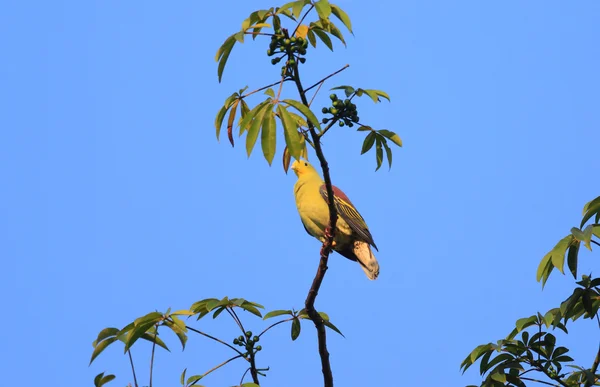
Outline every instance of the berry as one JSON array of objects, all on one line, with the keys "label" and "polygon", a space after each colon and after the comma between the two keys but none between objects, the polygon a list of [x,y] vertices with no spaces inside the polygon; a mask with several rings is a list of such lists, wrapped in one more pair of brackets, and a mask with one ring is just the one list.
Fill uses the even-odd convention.
[{"label": "berry", "polygon": [[329,121],[329,119],[327,118],[323,118],[322,121],[323,124],[327,124]]},{"label": "berry", "polygon": [[338,98],[336,94],[332,94],[331,93],[330,98],[332,101],[336,101]]},{"label": "berry", "polygon": [[299,58],[300,63],[305,63],[306,62],[306,58],[300,57],[302,58]]},{"label": "berry", "polygon": [[330,111],[329,110],[327,107],[323,107],[322,109],[322,113],[325,114],[326,114]]},{"label": "berry", "polygon": [[287,64],[290,66],[294,66],[296,63],[297,62],[293,59],[291,59],[287,61]]},{"label": "berry", "polygon": [[262,346],[258,345],[256,348],[257,351],[261,351],[262,350]]},{"label": "berry", "polygon": [[338,112],[338,110],[334,108],[331,108],[330,111],[331,114],[336,115]]},{"label": "berry", "polygon": [[297,51],[302,55],[305,55],[306,54],[306,50],[305,48],[301,48]]},{"label": "berry", "polygon": [[348,125],[349,127],[353,127],[355,125],[351,122],[349,122]]},{"label": "berry", "polygon": [[248,332],[245,332],[246,337],[250,338],[252,336],[252,332],[250,331],[246,331]]},{"label": "berry", "polygon": [[344,121],[339,121],[339,126],[342,127],[345,125]]},{"label": "berry", "polygon": [[233,341],[234,346],[235,345],[238,345],[239,343],[239,341],[236,337]]},{"label": "berry", "polygon": [[296,43],[297,39],[296,37],[291,37],[290,40],[291,43]]},{"label": "berry", "polygon": [[254,336],[253,339],[254,342],[258,342],[260,340],[259,336]]},{"label": "berry", "polygon": [[282,58],[273,58],[271,61],[272,65],[274,65],[278,63],[281,59]]}]

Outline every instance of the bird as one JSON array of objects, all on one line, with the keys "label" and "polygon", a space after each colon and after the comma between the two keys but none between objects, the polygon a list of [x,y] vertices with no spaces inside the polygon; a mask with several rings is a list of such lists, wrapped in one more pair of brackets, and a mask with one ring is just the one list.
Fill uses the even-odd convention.
[{"label": "bird", "polygon": [[[378,277],[380,269],[379,264],[371,249],[371,246],[379,251],[365,221],[349,199],[339,188],[332,186],[334,197],[333,201],[338,215],[334,240],[332,246],[334,251],[348,259],[357,262],[370,280],[374,280]],[[307,233],[324,243],[325,239],[325,230],[329,223],[329,210],[328,205],[329,201],[325,184],[316,169],[307,161],[299,159],[294,161],[291,167],[298,179],[294,187],[295,202],[302,222]]]}]

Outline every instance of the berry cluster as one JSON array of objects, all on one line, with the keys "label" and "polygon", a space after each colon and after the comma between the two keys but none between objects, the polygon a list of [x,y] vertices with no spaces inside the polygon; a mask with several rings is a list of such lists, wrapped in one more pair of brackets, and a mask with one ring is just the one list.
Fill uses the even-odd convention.
[{"label": "berry cluster", "polygon": [[244,354],[245,357],[249,355],[249,353],[255,353],[262,350],[262,346],[258,345],[255,347],[254,345],[260,340],[259,336],[252,337],[252,331],[247,331],[243,337],[242,335],[232,341],[234,345],[236,345],[245,347],[246,351]]},{"label": "berry cluster", "polygon": [[267,51],[267,56],[272,56],[278,53],[285,54],[280,57],[271,59],[271,63],[274,65],[280,62],[282,58],[286,56],[289,58],[286,62],[284,66],[282,66],[282,76],[289,75],[289,69],[295,65],[297,60],[301,63],[305,63],[306,58],[299,56],[306,54],[306,50],[308,46],[308,41],[301,37],[288,37],[287,30],[277,29],[271,39],[269,48]]},{"label": "berry cluster", "polygon": [[351,99],[346,99],[343,101],[339,99],[336,94],[331,94],[330,98],[332,101],[332,107],[329,108],[325,107],[322,110],[323,115],[328,113],[334,116],[331,118],[323,118],[322,123],[327,124],[331,120],[339,119],[339,126],[342,127],[346,125],[352,127],[354,123],[359,123],[359,118],[357,114],[356,105],[349,100]]}]

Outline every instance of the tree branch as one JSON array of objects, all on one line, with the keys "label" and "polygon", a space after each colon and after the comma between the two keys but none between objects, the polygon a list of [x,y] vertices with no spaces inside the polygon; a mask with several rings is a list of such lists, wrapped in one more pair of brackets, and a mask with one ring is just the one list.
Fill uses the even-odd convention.
[{"label": "tree branch", "polygon": [[[591,369],[591,373],[595,375],[597,371],[600,361],[600,345],[594,361]],[[587,382],[586,384],[586,387],[588,386]],[[590,384],[589,386],[591,386]]]},{"label": "tree branch", "polygon": [[[337,213],[333,199],[334,197],[328,164],[325,158],[321,147],[320,138],[315,129],[312,123],[308,120],[309,131],[313,140],[316,154],[320,162],[327,193],[329,199],[328,203],[329,215],[329,224],[325,231],[325,239],[320,252],[320,262],[314,279],[305,301],[305,306],[308,316],[313,322],[317,330],[319,354],[320,356],[325,387],[333,387],[333,377],[327,348],[325,327],[323,319],[315,309],[314,304],[326,272],[329,254],[332,252],[332,245],[334,238],[337,219]],[[303,104],[309,106],[299,75],[298,62],[294,66],[294,80]]]},{"label": "tree branch", "polygon": [[284,79],[283,81],[281,80],[278,81],[260,88],[250,92],[241,96],[240,99],[243,99],[247,97],[263,90],[265,90],[273,86],[281,84],[283,82],[291,80],[292,79]]},{"label": "tree branch", "polygon": [[600,246],[600,243],[599,243],[594,240],[590,240],[590,242],[595,244],[599,246]]}]

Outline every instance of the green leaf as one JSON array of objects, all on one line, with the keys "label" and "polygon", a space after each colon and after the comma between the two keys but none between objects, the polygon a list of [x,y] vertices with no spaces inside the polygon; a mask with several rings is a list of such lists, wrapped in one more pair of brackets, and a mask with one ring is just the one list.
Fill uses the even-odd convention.
[{"label": "green leaf", "polygon": [[377,132],[379,133],[396,144],[397,146],[402,147],[402,141],[399,136],[395,133],[391,131],[384,129],[382,129]]},{"label": "green leaf", "polygon": [[189,310],[177,310],[179,311],[172,312],[171,315],[175,315],[177,316],[181,315],[190,316],[194,315],[195,313]]},{"label": "green leaf", "polygon": [[560,272],[564,274],[564,265],[565,255],[568,248],[573,240],[573,235],[569,235],[559,241],[552,251],[552,262],[553,266],[557,268]]},{"label": "green leaf", "polygon": [[222,123],[224,119],[224,117],[228,109],[228,107],[226,106],[222,106],[217,115],[215,120],[216,134],[217,140],[219,140],[221,127],[222,127]]},{"label": "green leaf", "polygon": [[330,5],[328,0],[320,0],[315,3],[315,8],[317,12],[320,19],[322,19],[327,20],[332,12],[332,8]]},{"label": "green leaf", "polygon": [[319,121],[312,111],[305,105],[298,101],[289,99],[286,99],[281,101],[293,107],[303,114],[307,119],[308,121],[312,123],[315,128],[321,131],[321,127]]},{"label": "green leaf", "polygon": [[376,161],[377,165],[376,172],[381,167],[383,160],[383,152],[381,140],[378,138],[376,138]]},{"label": "green leaf", "polygon": [[188,385],[188,386],[202,379],[204,377],[201,375],[194,375],[189,377],[188,377],[186,381],[186,385]]},{"label": "green leaf", "polygon": [[300,17],[302,10],[305,6],[306,4],[310,3],[310,1],[300,0],[293,3],[293,7],[292,11],[295,18],[297,19]]},{"label": "green leaf", "polygon": [[90,360],[89,364],[91,365],[95,358],[105,349],[111,344],[117,340],[117,337],[112,336],[98,343],[95,347]]},{"label": "green leaf", "polygon": [[314,32],[323,42],[331,51],[333,51],[333,47],[332,42],[327,33],[322,30],[318,28],[310,28],[312,29],[308,31],[314,31]]},{"label": "green leaf", "polygon": [[339,89],[344,90],[346,97],[350,97],[354,92],[355,91],[353,87],[349,86],[340,86],[332,88],[329,90],[337,90]]},{"label": "green leaf", "polygon": [[215,319],[227,308],[223,306],[215,309],[214,308],[213,319]]},{"label": "green leaf", "polygon": [[496,381],[501,383],[505,383],[506,381],[506,375],[503,373],[497,372],[490,375],[490,378]]},{"label": "green leaf", "polygon": [[186,333],[187,329],[185,326],[182,329],[178,322],[177,323],[174,317],[172,322],[168,320],[165,320],[164,324],[172,330],[176,335],[180,341],[183,350],[185,349],[185,345],[187,341],[188,338]]},{"label": "green leaf", "polygon": [[233,131],[232,133],[234,121],[238,105],[240,100],[236,99],[234,103],[233,103],[231,107],[227,125],[227,130],[228,138],[232,147],[234,146]]},{"label": "green leaf", "polygon": [[520,332],[530,326],[534,325],[537,321],[537,317],[536,315],[532,315],[532,316],[524,318],[518,319],[516,322],[516,327],[518,332]]},{"label": "green leaf", "polygon": [[581,222],[580,227],[584,227],[582,226],[592,217],[596,214],[596,223],[598,222],[598,218],[600,214],[600,196],[585,204],[583,211],[583,218]]},{"label": "green leaf", "polygon": [[342,336],[343,337],[345,337],[339,329],[333,324],[328,320],[324,320],[324,322],[323,322],[325,326],[331,329]]},{"label": "green leaf", "polygon": [[377,94],[376,94],[374,90],[368,89],[362,89],[362,91],[366,94],[376,103],[380,102],[380,101]]},{"label": "green leaf", "polygon": [[275,98],[275,94],[273,89],[272,88],[268,88],[264,93],[266,95],[270,96],[271,98]]},{"label": "green leaf", "polygon": [[180,377],[180,383],[183,387],[185,384],[185,378],[187,370],[187,368],[185,368],[182,373]]},{"label": "green leaf", "polygon": [[390,169],[391,169],[392,163],[392,152],[390,148],[387,143],[387,141],[383,140],[382,143],[386,152],[386,156],[388,160],[389,168]]},{"label": "green leaf", "polygon": [[316,39],[315,34],[312,29],[309,29],[307,32],[307,37],[310,43],[313,47],[316,47]]},{"label": "green leaf", "polygon": [[568,250],[567,257],[567,261],[568,267],[571,273],[576,280],[577,276],[578,256],[578,254],[580,243],[579,241],[574,241],[571,245]]},{"label": "green leaf", "polygon": [[244,304],[239,307],[257,316],[258,317],[262,318],[262,315],[260,311],[255,307],[249,304],[244,303],[246,304]]},{"label": "green leaf", "polygon": [[551,259],[552,255],[552,252],[550,252],[544,256],[541,261],[539,265],[537,270],[536,279],[539,283],[540,279],[542,282],[542,286],[544,286],[549,276],[552,271],[553,267]]},{"label": "green leaf", "polygon": [[245,35],[243,31],[241,31],[233,35],[236,41],[240,43],[244,43],[244,35]]},{"label": "green leaf", "polygon": [[270,110],[271,104],[263,102],[261,108],[257,112],[247,134],[246,141],[246,148],[248,157],[249,157],[253,149],[259,134],[261,126],[262,125],[264,116],[267,110],[271,111]]},{"label": "green leaf", "polygon": [[482,356],[487,352],[493,351],[493,345],[490,343],[487,344],[479,345],[465,358],[461,364],[461,366],[463,373],[480,357]]},{"label": "green leaf", "polygon": [[274,113],[268,108],[264,115],[262,126],[263,125],[261,136],[261,143],[263,154],[269,165],[271,165],[275,155],[276,151],[276,125],[274,115]]},{"label": "green leaf", "polygon": [[353,33],[352,28],[351,21],[347,14],[339,7],[337,5],[331,4],[330,3],[331,8],[331,12],[340,20],[351,33]]},{"label": "green leaf", "polygon": [[376,136],[375,132],[370,132],[365,138],[364,142],[362,147],[361,154],[363,154],[367,152],[371,149],[375,142]]},{"label": "green leaf", "polygon": [[254,383],[250,382],[249,383],[245,383],[240,386],[242,387],[260,387],[260,386]]},{"label": "green leaf", "polygon": [[291,333],[291,337],[294,342],[298,337],[300,335],[301,327],[300,321],[298,318],[294,318],[292,321]]},{"label": "green leaf", "polygon": [[144,333],[140,338],[148,341],[153,343],[156,342],[156,346],[157,345],[165,349],[170,352],[169,348],[166,345],[159,337],[154,335],[155,334]]},{"label": "green leaf", "polygon": [[95,387],[100,387],[109,382],[115,379],[115,375],[112,375],[112,374],[104,376],[104,372],[103,372],[99,374],[94,378],[94,383]]},{"label": "green leaf", "polygon": [[226,63],[234,45],[235,45],[236,39],[235,34],[227,38],[223,44],[217,52],[216,59],[219,63],[218,64],[218,79],[219,83],[221,82],[223,71],[225,67]]},{"label": "green leaf", "polygon": [[116,336],[119,334],[120,330],[116,328],[110,327],[111,328],[106,328],[100,331],[98,335],[96,340],[92,343],[93,347],[96,347],[97,344],[109,337]]},{"label": "green leaf", "polygon": [[[244,131],[249,130],[255,118],[261,109],[263,109],[266,104],[271,102],[270,97],[268,99],[257,105],[251,110],[245,114],[243,113],[238,124],[240,127],[240,136]],[[242,111],[244,110],[242,104]]]},{"label": "green leaf", "polygon": [[269,319],[270,318],[279,316],[284,315],[293,315],[293,312],[290,310],[274,310],[272,311],[267,313],[263,318],[263,320]]},{"label": "green leaf", "polygon": [[284,129],[284,135],[287,147],[290,153],[295,159],[299,159],[302,152],[303,146],[303,137],[299,134],[297,130],[297,126],[295,122],[285,107],[280,104],[277,107],[278,113],[283,125]]},{"label": "green leaf", "polygon": [[344,38],[343,35],[339,29],[330,21],[329,24],[329,32],[334,36],[340,40],[344,45],[345,46],[347,46]]}]

